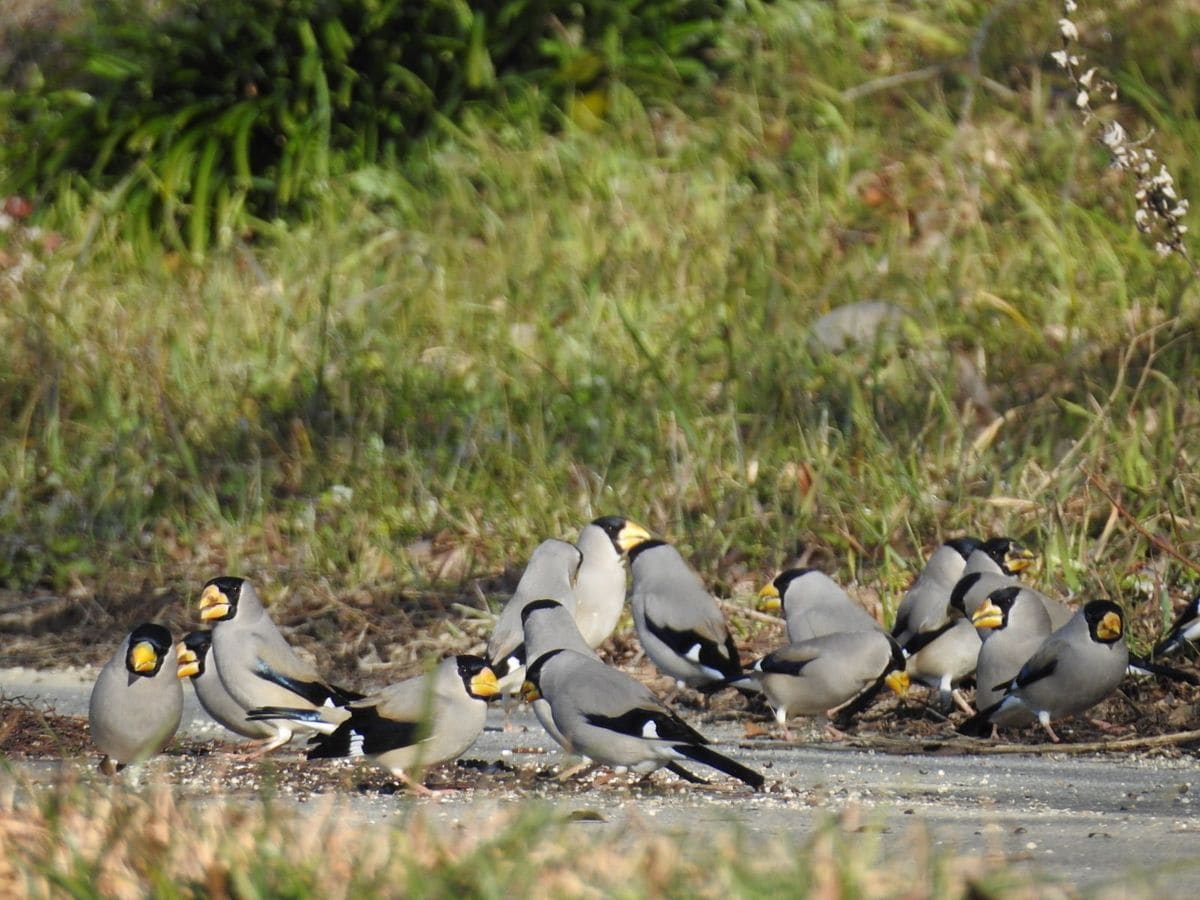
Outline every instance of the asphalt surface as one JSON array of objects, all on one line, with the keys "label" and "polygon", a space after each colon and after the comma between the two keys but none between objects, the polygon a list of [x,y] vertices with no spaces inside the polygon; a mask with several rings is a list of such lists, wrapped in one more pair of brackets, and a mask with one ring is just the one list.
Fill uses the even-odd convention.
[{"label": "asphalt surface", "polygon": [[[725,752],[768,776],[768,790],[756,794],[714,772],[711,786],[675,786],[673,775],[656,774],[657,789],[634,788],[628,778],[605,780],[605,774],[567,786],[552,778],[540,779],[533,796],[578,813],[579,827],[607,829],[652,828],[704,838],[734,827],[750,838],[760,835],[804,841],[834,813],[861,829],[879,833],[884,855],[912,852],[908,832],[922,828],[935,848],[961,854],[986,854],[1106,896],[1157,894],[1164,897],[1195,897],[1200,891],[1200,757],[1194,751],[1081,756],[1064,754],[988,756],[962,752],[942,753],[862,751],[828,743],[790,744],[763,736],[748,741],[740,721],[699,721],[688,717]],[[381,822],[409,813],[414,804],[425,804],[427,814],[451,827],[483,811],[518,802],[530,794],[484,776],[485,771],[547,770],[563,758],[530,713],[518,708],[505,730],[503,710],[492,708],[487,729],[466,756],[472,765],[456,769],[455,783],[469,786],[478,771],[478,788],[448,792],[431,801],[381,791],[351,792],[351,808],[366,821]],[[0,669],[0,695],[42,704],[61,715],[84,716],[95,669],[50,672]],[[203,739],[228,736],[205,716],[188,690],[181,736]],[[41,781],[55,778],[56,763],[26,763],[26,769]],[[384,783],[387,776],[360,760],[340,764]],[[295,798],[302,803],[311,796],[305,788]]]}]

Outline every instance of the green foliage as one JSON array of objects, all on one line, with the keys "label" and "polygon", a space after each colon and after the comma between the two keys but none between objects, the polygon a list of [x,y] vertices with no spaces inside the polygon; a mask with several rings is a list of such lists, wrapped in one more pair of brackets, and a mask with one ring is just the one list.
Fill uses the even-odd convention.
[{"label": "green foliage", "polygon": [[489,107],[534,100],[538,90],[559,104],[584,116],[603,115],[607,87],[617,78],[650,99],[675,85],[708,79],[724,13],[721,0],[570,3],[547,0],[228,0],[178,0],[153,16],[141,0],[100,0],[89,19],[70,34],[70,52],[41,72],[26,73],[25,86],[0,96],[0,110],[9,118],[0,152],[0,173],[9,170],[4,190],[54,197],[68,191],[117,191],[130,234],[145,237],[161,233],[172,244],[202,255],[214,233],[224,242],[250,222],[298,214],[326,189],[328,176],[373,164],[395,165],[436,121],[457,119],[467,103]]},{"label": "green foliage", "polygon": [[[210,253],[202,265],[124,235],[114,196],[49,209],[44,224],[62,230],[56,250],[27,227],[5,232],[3,253],[20,260],[0,276],[0,582],[13,588],[202,583],[218,567],[255,573],[292,598],[317,590],[377,601],[379,634],[388,632],[399,595],[479,605],[471,584],[490,590],[545,535],[571,537],[588,517],[622,511],[682,545],[718,593],[739,590],[807,550],[838,576],[874,586],[890,605],[930,545],[950,532],[1007,532],[1047,551],[1045,588],[1123,595],[1120,578],[1157,553],[1088,479],[1094,475],[1146,529],[1193,556],[1200,497],[1193,450],[1200,435],[1200,355],[1193,337],[1200,295],[1185,268],[1157,258],[1134,228],[1132,188],[1106,167],[1039,51],[1057,47],[1054,17],[1028,4],[995,21],[981,63],[986,81],[966,78],[956,53],[970,45],[989,4],[910,4],[901,25],[891,4],[810,1],[759,7],[723,35],[733,62],[719,85],[651,109],[624,83],[610,83],[605,127],[548,129],[532,108],[510,108],[499,121],[466,105],[460,123],[416,144],[401,166],[376,165],[329,177],[310,218],[267,240]],[[888,340],[832,354],[813,345],[812,321],[838,307],[874,297],[903,309],[906,326]],[[1154,143],[1176,170],[1190,157],[1176,138],[1197,124],[1165,103]]]}]

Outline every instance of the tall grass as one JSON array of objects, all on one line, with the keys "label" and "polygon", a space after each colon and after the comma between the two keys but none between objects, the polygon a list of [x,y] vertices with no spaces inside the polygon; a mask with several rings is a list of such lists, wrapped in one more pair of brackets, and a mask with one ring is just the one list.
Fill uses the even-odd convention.
[{"label": "tall grass", "polygon": [[[210,256],[204,265],[121,238],[120,195],[54,211],[45,224],[65,239],[57,248],[18,226],[5,239],[24,267],[0,281],[0,382],[0,581],[14,588],[95,589],[116,609],[132,583],[196,585],[220,568],[256,576],[275,599],[320,593],[391,612],[396,594],[465,598],[471,578],[499,576],[546,534],[569,536],[590,516],[621,510],[680,543],[720,593],[746,589],[804,550],[892,597],[930,545],[949,532],[1010,532],[1047,551],[1046,587],[1141,599],[1122,577],[1159,557],[1141,529],[1194,556],[1198,493],[1192,448],[1198,432],[1195,282],[1140,242],[1122,189],[1084,138],[1043,54],[1056,45],[1048,4],[1016,5],[990,24],[977,59],[970,56],[988,4],[783,3],[757,9],[750,24],[730,34],[738,62],[712,93],[651,107],[615,84],[602,128],[546,131],[536,119],[515,113],[502,123],[469,115],[420,145],[403,166],[363,168],[331,181],[314,220]],[[812,345],[809,325],[834,306],[882,297],[909,314],[896,339],[832,354]],[[1162,153],[1182,161],[1195,123],[1187,72],[1175,69],[1130,112],[1161,120]],[[1125,82],[1166,77],[1142,63],[1159,50],[1130,35],[1110,61]],[[1104,12],[1115,35],[1132,34],[1136,15]],[[1158,14],[1163,28],[1187,32],[1186,16]],[[1189,576],[1175,567],[1158,573],[1172,584]],[[1122,501],[1119,517],[1098,484]]]}]

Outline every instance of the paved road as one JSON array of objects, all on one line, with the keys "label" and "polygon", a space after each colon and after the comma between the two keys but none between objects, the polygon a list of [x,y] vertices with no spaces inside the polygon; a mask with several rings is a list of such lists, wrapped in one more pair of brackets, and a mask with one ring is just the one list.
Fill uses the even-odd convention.
[{"label": "paved road", "polygon": [[[746,835],[782,835],[802,841],[825,821],[825,810],[860,819],[864,828],[880,830],[885,853],[908,853],[913,844],[903,836],[914,828],[926,829],[934,847],[970,854],[998,854],[1086,889],[1107,886],[1119,897],[1125,885],[1163,896],[1195,897],[1200,891],[1200,763],[1196,754],[1101,756],[1007,756],[896,754],[846,749],[834,745],[798,746],[765,739],[746,741],[737,722],[718,722],[700,726],[707,735],[724,744],[730,754],[767,774],[771,787],[755,795],[719,778],[715,788],[642,792],[608,785],[602,789],[569,790],[552,782],[538,786],[536,793],[560,806],[586,811],[578,827],[613,829],[648,826],[686,833],[710,833],[736,824]],[[471,759],[541,768],[559,760],[558,752],[534,719],[520,710],[513,717],[514,730],[504,731],[502,710],[492,709],[487,730],[468,754]],[[94,669],[52,673],[0,669],[0,694],[44,702],[63,715],[84,715]],[[428,806],[433,817],[451,824],[484,807],[501,807],[520,798],[515,792],[468,791],[449,795]],[[393,818],[413,801],[376,793],[357,795],[353,806],[368,821]],[[217,736],[189,692],[183,732],[194,737]]]}]

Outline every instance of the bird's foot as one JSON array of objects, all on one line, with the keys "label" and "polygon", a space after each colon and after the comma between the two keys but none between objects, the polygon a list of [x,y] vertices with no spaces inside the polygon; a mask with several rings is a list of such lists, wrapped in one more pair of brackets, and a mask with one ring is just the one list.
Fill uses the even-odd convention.
[{"label": "bird's foot", "polygon": [[977,712],[965,698],[959,690],[955,689],[950,694],[952,701],[960,710],[968,715],[973,715]]},{"label": "bird's foot", "polygon": [[847,734],[837,728],[830,722],[824,723],[824,732],[827,739],[831,741],[843,741],[847,739]]}]

